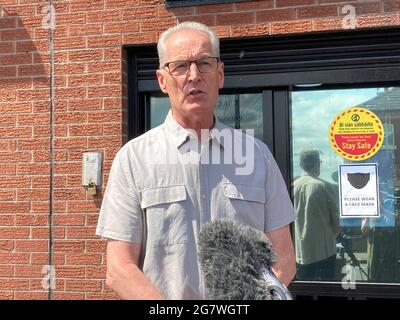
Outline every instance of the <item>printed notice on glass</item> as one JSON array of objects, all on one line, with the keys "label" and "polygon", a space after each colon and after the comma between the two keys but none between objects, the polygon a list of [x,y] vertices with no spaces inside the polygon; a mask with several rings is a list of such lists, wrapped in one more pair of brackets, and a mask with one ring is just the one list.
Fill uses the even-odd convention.
[{"label": "printed notice on glass", "polygon": [[347,164],[339,165],[339,183],[340,205],[340,214],[341,218],[376,218],[380,217],[379,206],[378,167],[376,163],[371,164]]}]

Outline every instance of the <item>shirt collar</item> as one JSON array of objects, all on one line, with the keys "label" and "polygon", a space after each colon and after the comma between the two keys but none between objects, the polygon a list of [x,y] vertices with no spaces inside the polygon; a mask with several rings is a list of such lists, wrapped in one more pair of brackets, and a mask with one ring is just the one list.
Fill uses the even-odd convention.
[{"label": "shirt collar", "polygon": [[[178,149],[182,145],[187,142],[191,139],[197,139],[194,134],[184,128],[175,121],[172,116],[172,112],[173,111],[169,110],[164,122],[164,126],[168,134],[174,143],[174,144]],[[215,141],[223,148],[223,140],[221,140],[221,135],[220,130],[227,128],[224,124],[219,121],[216,115],[214,115],[214,125],[210,132],[210,136],[209,140]]]}]

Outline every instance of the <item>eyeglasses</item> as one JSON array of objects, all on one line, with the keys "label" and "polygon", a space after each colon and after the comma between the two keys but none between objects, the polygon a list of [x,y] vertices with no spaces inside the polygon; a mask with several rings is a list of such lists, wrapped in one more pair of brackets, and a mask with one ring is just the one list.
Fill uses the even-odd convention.
[{"label": "eyeglasses", "polygon": [[169,73],[173,75],[182,75],[187,73],[192,63],[196,63],[195,64],[199,72],[204,73],[212,72],[216,70],[220,59],[217,57],[206,57],[208,58],[203,58],[195,60],[182,60],[169,62],[164,64],[164,68],[168,68]]}]

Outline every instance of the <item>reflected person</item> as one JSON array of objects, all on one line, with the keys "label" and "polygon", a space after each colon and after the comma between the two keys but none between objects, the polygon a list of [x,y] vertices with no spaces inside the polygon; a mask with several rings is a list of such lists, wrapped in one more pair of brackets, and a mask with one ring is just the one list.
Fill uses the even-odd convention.
[{"label": "reflected person", "polygon": [[338,206],[333,191],[334,187],[329,183],[319,178],[320,172],[320,152],[316,149],[303,149],[300,154],[300,166],[303,170],[302,175],[293,182],[294,196],[294,206],[298,217],[295,223],[295,242],[297,273],[296,278],[299,280],[332,280],[335,278],[336,252],[336,235],[338,231]]}]

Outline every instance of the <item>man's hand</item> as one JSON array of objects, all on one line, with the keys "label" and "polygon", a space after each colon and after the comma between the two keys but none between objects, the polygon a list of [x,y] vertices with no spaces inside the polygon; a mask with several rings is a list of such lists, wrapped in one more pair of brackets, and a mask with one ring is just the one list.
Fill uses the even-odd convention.
[{"label": "man's hand", "polygon": [[110,240],[107,246],[107,269],[106,284],[123,299],[140,300],[160,300],[164,298],[158,290],[143,273],[138,267],[139,255],[140,257],[141,244],[128,242],[124,241]]}]

